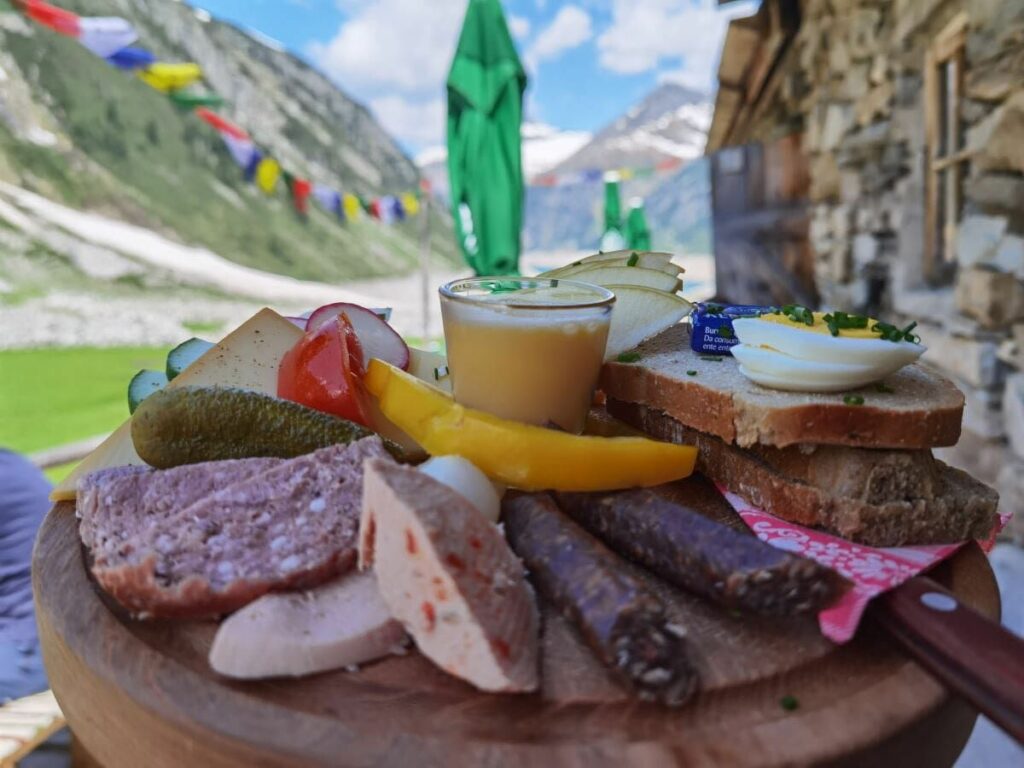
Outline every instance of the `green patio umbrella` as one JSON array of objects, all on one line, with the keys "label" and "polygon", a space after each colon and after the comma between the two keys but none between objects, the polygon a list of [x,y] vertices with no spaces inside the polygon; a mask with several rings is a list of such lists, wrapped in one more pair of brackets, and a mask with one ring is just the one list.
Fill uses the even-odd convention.
[{"label": "green patio umbrella", "polygon": [[652,247],[651,240],[651,233],[645,218],[643,199],[638,198],[631,201],[630,211],[626,221],[626,233],[627,247],[634,250],[650,251]]},{"label": "green patio umbrella", "polygon": [[448,110],[447,124],[448,164],[452,208],[457,238],[467,261],[477,274],[518,274],[523,199],[520,128],[522,115],[522,96],[528,81],[511,38],[499,0],[470,0],[458,45],[447,80]]}]

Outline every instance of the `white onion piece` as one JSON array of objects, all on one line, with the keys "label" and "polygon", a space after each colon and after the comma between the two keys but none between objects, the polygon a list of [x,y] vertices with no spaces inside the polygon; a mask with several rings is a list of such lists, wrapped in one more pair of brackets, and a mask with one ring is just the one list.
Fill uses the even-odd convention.
[{"label": "white onion piece", "polygon": [[419,470],[454,490],[468,500],[489,520],[496,523],[499,519],[501,494],[482,471],[467,459],[457,456],[439,456],[430,459],[419,466]]}]

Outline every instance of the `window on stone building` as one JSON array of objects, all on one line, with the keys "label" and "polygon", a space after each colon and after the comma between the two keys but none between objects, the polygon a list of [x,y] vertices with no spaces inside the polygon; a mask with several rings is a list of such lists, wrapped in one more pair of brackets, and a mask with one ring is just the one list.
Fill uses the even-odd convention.
[{"label": "window on stone building", "polygon": [[924,79],[925,93],[925,126],[927,146],[925,260],[927,277],[934,282],[943,282],[950,279],[955,270],[957,229],[962,209],[962,185],[967,159],[960,110],[964,65],[964,55],[968,18],[963,12],[955,17],[934,40],[926,56]]}]

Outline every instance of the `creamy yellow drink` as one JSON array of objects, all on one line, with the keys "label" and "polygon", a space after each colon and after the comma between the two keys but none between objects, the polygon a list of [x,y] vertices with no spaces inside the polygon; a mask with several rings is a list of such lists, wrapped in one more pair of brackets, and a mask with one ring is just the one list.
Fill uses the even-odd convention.
[{"label": "creamy yellow drink", "polygon": [[448,355],[448,364],[456,402],[509,419],[578,433],[582,432],[603,360],[614,298],[612,293],[597,286],[565,280],[480,278],[453,282],[441,288],[443,322]]}]

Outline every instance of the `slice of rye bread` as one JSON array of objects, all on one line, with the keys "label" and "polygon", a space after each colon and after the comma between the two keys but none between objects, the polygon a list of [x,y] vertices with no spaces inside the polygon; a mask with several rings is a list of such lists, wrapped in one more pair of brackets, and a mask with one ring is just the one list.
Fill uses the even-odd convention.
[{"label": "slice of rye bread", "polygon": [[697,470],[759,508],[795,523],[820,528],[849,540],[876,547],[949,543],[988,536],[996,522],[997,493],[963,472],[934,459],[929,451],[899,451],[817,446],[810,452],[803,447],[742,449],[685,426],[663,412],[641,405],[608,399],[609,413],[659,439],[698,446]]},{"label": "slice of rye bread", "polygon": [[[261,462],[264,470],[217,488],[210,487],[211,473],[226,481],[220,462],[142,473],[127,473],[101,490],[98,506],[84,505],[82,527],[90,532],[87,544],[93,559],[92,572],[100,586],[133,614],[142,617],[205,618],[231,612],[273,590],[312,588],[351,569],[355,562],[364,460],[370,458],[390,459],[379,437],[369,437],[349,445],[332,446],[294,459],[279,461],[268,467],[265,459],[240,460],[238,464]],[[177,494],[190,479],[211,491],[205,495]],[[157,505],[152,498],[165,494],[170,501]]]},{"label": "slice of rye bread", "polygon": [[781,447],[802,443],[842,445],[876,448],[920,449],[953,445],[958,441],[965,398],[953,383],[921,364],[910,365],[885,379],[886,392],[873,385],[856,391],[865,400],[862,405],[846,404],[843,393],[819,394],[771,390],[746,379],[731,356],[716,357],[697,354],[690,349],[689,328],[679,324],[637,348],[640,358],[636,363],[610,362],[603,367],[599,387],[611,398],[659,409],[687,426],[745,447],[757,444]]}]

